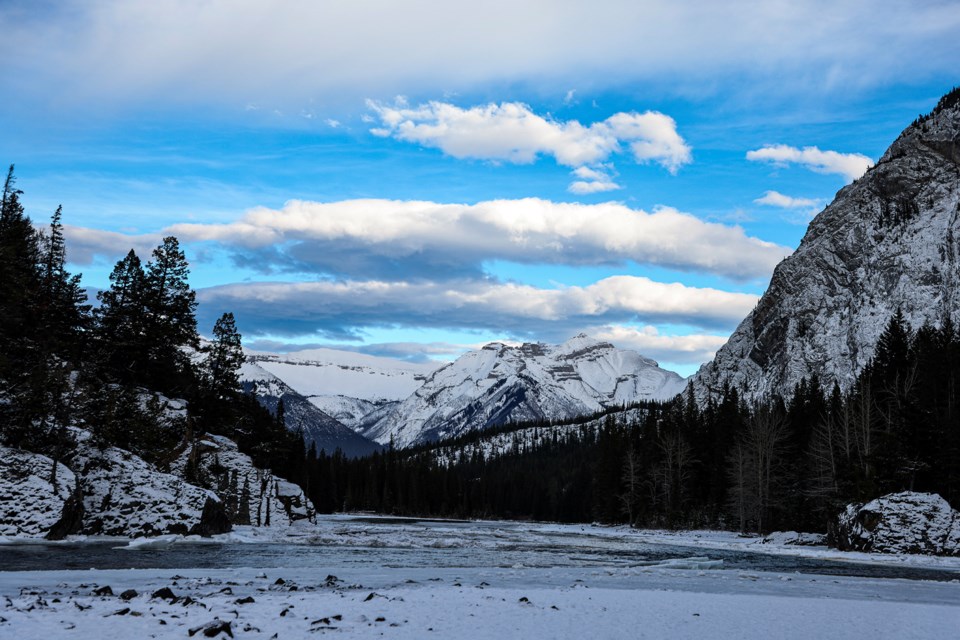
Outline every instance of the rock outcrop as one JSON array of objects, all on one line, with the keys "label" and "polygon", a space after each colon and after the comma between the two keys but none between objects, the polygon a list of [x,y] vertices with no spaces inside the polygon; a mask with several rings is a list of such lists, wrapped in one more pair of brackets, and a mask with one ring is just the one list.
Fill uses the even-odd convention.
[{"label": "rock outcrop", "polygon": [[45,536],[62,518],[65,506],[73,493],[76,485],[76,478],[70,469],[45,456],[7,447],[0,447],[0,536],[37,538]]},{"label": "rock outcrop", "polygon": [[778,265],[766,293],[710,363],[705,364],[691,380],[699,400],[718,395],[725,383],[737,387],[750,399],[774,392],[789,396],[800,379],[816,374],[828,390],[835,382],[847,389],[874,354],[876,342],[898,307],[913,328],[928,323],[939,327],[946,317],[960,324],[960,90],[955,90],[943,98],[933,112],[905,129],[873,168],[858,180],[839,191],[834,201],[813,220],[797,251]]},{"label": "rock outcrop", "polygon": [[225,517],[231,524],[279,527],[288,526],[298,521],[312,519],[315,513],[313,505],[298,486],[275,476],[268,471],[256,467],[249,456],[240,452],[236,443],[226,437],[209,435],[187,448],[171,465],[171,470],[177,474],[190,479],[215,494],[225,511]]},{"label": "rock outcrop", "polygon": [[839,517],[830,535],[831,544],[842,550],[888,553],[900,553],[960,556],[960,512],[956,511],[939,495],[909,492],[902,492],[881,497],[867,503],[849,505]]},{"label": "rock outcrop", "polygon": [[75,428],[72,433],[78,445],[67,461],[79,478],[83,496],[83,522],[82,533],[118,536],[137,537],[167,534],[221,533],[230,530],[217,515],[219,499],[214,493],[192,485],[175,475],[158,471],[154,466],[130,452],[113,447],[99,448],[93,444],[90,433]]}]

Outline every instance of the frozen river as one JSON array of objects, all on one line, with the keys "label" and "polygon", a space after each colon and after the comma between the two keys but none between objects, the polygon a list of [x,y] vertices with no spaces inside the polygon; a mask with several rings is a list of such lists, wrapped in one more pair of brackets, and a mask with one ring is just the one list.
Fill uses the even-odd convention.
[{"label": "frozen river", "polygon": [[128,549],[125,542],[103,541],[50,544],[24,544],[0,545],[0,567],[9,571],[73,569],[278,568],[308,568],[475,569],[548,568],[621,569],[660,566],[679,568],[734,570],[947,581],[960,578],[957,569],[844,561],[839,553],[826,558],[751,551],[740,548],[708,548],[648,541],[628,530],[586,526],[562,526],[500,521],[490,522],[360,517],[331,517],[316,528],[279,542],[181,541],[165,546]]},{"label": "frozen river", "polygon": [[506,522],[458,522],[337,515],[281,531],[243,528],[215,539],[91,540],[49,544],[5,540],[0,548],[0,637],[114,640],[149,638],[228,637],[225,627],[237,638],[310,638],[332,632],[358,638],[423,639],[428,637],[502,640],[506,638],[610,639],[727,637],[802,640],[817,637],[896,639],[952,638],[960,624],[960,559],[947,559],[845,554],[824,548],[789,547],[723,532],[648,532],[606,527]]}]

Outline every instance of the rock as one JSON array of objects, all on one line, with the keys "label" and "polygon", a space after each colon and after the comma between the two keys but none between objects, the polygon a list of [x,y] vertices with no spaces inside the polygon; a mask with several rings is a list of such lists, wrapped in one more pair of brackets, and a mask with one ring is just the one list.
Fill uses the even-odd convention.
[{"label": "rock", "polygon": [[49,540],[62,540],[68,535],[81,533],[85,514],[83,495],[77,478],[74,490],[64,503],[60,519],[52,525],[45,537]]},{"label": "rock", "polygon": [[227,532],[231,530],[232,526],[225,510],[222,502],[208,497],[204,505],[199,522],[190,529],[190,535],[198,535],[206,537],[213,535]]},{"label": "rock", "polygon": [[830,533],[830,544],[844,551],[856,551],[960,556],[960,512],[954,510],[940,495],[909,492],[902,492],[884,496],[864,504],[850,504],[838,518]]},{"label": "rock", "polygon": [[[44,537],[61,522],[65,507],[76,486],[76,478],[70,468],[45,456],[7,447],[0,446],[0,531],[0,536],[38,538]],[[65,528],[59,527],[58,533]]]},{"label": "rock", "polygon": [[907,127],[867,174],[840,190],[833,201],[812,221],[797,250],[776,267],[767,291],[711,362],[704,364],[691,381],[699,402],[721,395],[725,383],[739,389],[743,398],[754,399],[774,392],[789,398],[800,379],[817,374],[823,387],[829,391],[835,382],[845,391],[874,355],[876,343],[898,307],[915,330],[926,323],[938,328],[949,317],[956,327],[960,321],[960,185],[957,149],[960,144],[960,107],[955,89],[926,117]]},{"label": "rock", "polygon": [[177,597],[172,591],[169,587],[164,587],[152,593],[151,598],[158,599],[162,599],[172,601],[176,601]]},{"label": "rock", "polygon": [[[83,495],[83,524],[82,533],[131,537],[146,537],[208,528],[218,532],[223,526],[216,523],[215,509],[207,506],[208,501],[218,501],[214,493],[189,484],[175,475],[161,472],[153,465],[127,451],[113,447],[99,448],[95,445],[89,432],[79,429],[70,429],[71,435],[77,444],[68,461],[70,466],[80,478]],[[207,511],[207,523],[203,520]]]},{"label": "rock", "polygon": [[205,637],[216,637],[222,633],[231,638],[235,637],[233,636],[231,625],[230,621],[222,621],[216,617],[214,620],[198,627],[192,628],[188,631],[188,636],[193,637],[197,632],[202,632]]},{"label": "rock", "polygon": [[121,600],[128,601],[138,596],[138,592],[133,589],[128,589],[124,591],[119,596]]},{"label": "rock", "polygon": [[113,594],[112,588],[108,585],[94,589],[93,594],[99,596],[112,596]]}]

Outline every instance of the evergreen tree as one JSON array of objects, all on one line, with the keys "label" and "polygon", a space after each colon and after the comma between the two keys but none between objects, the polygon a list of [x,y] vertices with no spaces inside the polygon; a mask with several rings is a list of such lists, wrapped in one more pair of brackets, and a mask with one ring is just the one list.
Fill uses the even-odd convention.
[{"label": "evergreen tree", "polygon": [[144,308],[144,335],[149,357],[148,381],[156,388],[182,392],[190,385],[190,363],[182,347],[198,348],[198,339],[195,312],[197,305],[194,292],[188,284],[189,266],[184,253],[175,237],[169,236],[153,251],[152,259],[146,266],[143,300]]},{"label": "evergreen tree", "polygon": [[232,313],[225,313],[216,321],[213,331],[213,341],[207,348],[207,356],[204,363],[205,382],[208,388],[215,398],[225,398],[238,392],[240,388],[239,370],[244,361],[241,339],[240,335],[236,328],[234,317]]}]

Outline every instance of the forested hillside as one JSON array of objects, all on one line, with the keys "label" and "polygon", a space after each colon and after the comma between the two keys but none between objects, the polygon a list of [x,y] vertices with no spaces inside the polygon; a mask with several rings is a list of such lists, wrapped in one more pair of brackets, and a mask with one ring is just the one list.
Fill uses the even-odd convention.
[{"label": "forested hillside", "polygon": [[[49,456],[56,466],[76,448],[69,426],[89,431],[99,448],[118,447],[132,452],[162,469],[206,433],[223,435],[235,440],[257,465],[295,473],[305,454],[302,439],[292,434],[253,398],[241,393],[237,373],[243,361],[240,338],[232,313],[224,313],[211,329],[212,341],[201,346],[195,317],[196,297],[188,282],[189,266],[176,238],[167,236],[145,261],[132,250],[112,268],[109,287],[98,294],[96,303],[88,300],[78,274],[69,274],[60,207],[42,231],[24,212],[12,165],[4,183],[0,219],[0,444]],[[173,399],[186,399],[186,412],[172,411]]]}]

